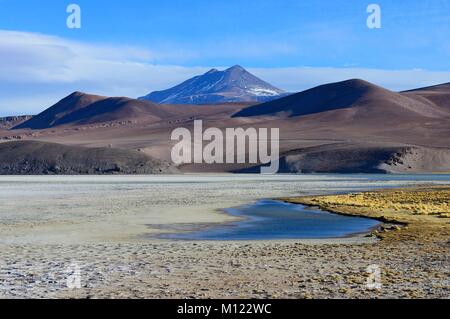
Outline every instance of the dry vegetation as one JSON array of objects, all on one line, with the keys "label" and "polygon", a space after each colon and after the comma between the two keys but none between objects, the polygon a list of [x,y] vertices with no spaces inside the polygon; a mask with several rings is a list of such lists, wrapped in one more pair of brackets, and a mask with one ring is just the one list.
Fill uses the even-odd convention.
[{"label": "dry vegetation", "polygon": [[317,200],[311,200],[320,203],[361,207],[368,208],[372,208],[392,212],[402,212],[423,215],[434,215],[442,217],[450,217],[450,190],[445,189],[439,190],[429,190],[409,191],[401,190],[389,192],[380,192],[354,193],[346,195],[334,196],[330,196]]},{"label": "dry vegetation", "polygon": [[284,199],[289,202],[317,206],[325,210],[341,214],[375,218],[395,225],[383,227],[382,232],[376,230],[375,234],[380,238],[393,240],[412,239],[446,241],[450,238],[450,187],[421,187],[408,189],[384,190],[376,192],[353,193],[342,195],[301,197]]}]

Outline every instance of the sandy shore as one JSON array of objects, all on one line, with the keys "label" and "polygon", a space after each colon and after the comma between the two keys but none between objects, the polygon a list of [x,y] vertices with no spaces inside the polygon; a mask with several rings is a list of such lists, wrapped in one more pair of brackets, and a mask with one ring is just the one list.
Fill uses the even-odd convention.
[{"label": "sandy shore", "polygon": [[[448,298],[450,294],[450,266],[448,241],[415,239],[391,240],[378,240],[375,236],[333,240],[311,241],[195,242],[175,242],[149,239],[147,235],[161,232],[155,225],[222,222],[230,218],[218,209],[234,206],[261,198],[318,194],[341,193],[372,188],[420,184],[424,181],[370,181],[360,177],[353,179],[332,176],[296,177],[279,177],[275,178],[214,176],[210,177],[174,177],[149,180],[137,177],[128,180],[108,178],[100,182],[93,178],[49,180],[42,179],[34,180],[6,179],[0,197],[0,297],[5,298],[267,298],[409,298]],[[367,288],[367,267],[376,264],[381,269],[382,287],[378,291]],[[81,288],[69,289],[67,280],[73,273],[75,268],[79,270]],[[393,230],[385,234],[396,234]]]}]

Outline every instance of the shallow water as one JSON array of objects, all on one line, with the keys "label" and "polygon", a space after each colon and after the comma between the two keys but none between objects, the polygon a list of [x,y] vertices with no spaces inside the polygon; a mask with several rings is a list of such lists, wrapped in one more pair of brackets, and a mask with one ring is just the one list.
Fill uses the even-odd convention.
[{"label": "shallow water", "polygon": [[358,233],[365,233],[378,226],[381,223],[372,219],[339,215],[300,205],[271,200],[261,200],[256,203],[226,210],[230,215],[243,218],[242,220],[217,226],[211,226],[199,231],[171,234],[167,234],[162,237],[169,239],[202,240],[264,240],[287,239],[305,239],[338,238],[349,236]]}]

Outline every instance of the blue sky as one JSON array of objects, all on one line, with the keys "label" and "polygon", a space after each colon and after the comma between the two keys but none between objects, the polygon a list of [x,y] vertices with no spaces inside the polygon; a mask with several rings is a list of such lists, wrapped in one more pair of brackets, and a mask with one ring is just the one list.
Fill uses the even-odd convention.
[{"label": "blue sky", "polygon": [[[131,0],[126,1],[88,0],[57,1],[51,0],[0,0],[0,115],[39,111],[74,90],[83,90],[99,94],[137,96],[172,85],[186,78],[213,67],[224,67],[240,64],[277,86],[290,91],[298,91],[315,85],[351,77],[361,77],[396,90],[450,81],[450,0],[419,1],[415,0],[325,1],[301,0],[190,0],[155,1]],[[80,4],[82,15],[82,28],[78,30],[66,28],[66,6],[71,3]],[[366,8],[369,3],[377,3],[381,7],[382,29],[368,29]]]}]

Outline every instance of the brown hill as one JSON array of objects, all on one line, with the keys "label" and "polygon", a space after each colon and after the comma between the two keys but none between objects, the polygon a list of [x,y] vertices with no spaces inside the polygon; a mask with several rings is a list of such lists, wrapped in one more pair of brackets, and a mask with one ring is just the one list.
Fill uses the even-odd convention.
[{"label": "brown hill", "polygon": [[226,113],[226,117],[245,106],[251,105],[251,103],[234,103],[218,104],[209,106],[185,105],[159,105],[148,101],[133,99],[125,97],[106,97],[75,92],[60,101],[46,110],[27,121],[13,127],[14,130],[24,129],[41,130],[65,125],[78,126],[89,124],[112,122],[139,121],[143,122],[172,121],[186,121],[195,117]]},{"label": "brown hill", "polygon": [[151,120],[159,120],[170,116],[170,113],[166,111],[160,106],[150,102],[137,100],[124,97],[112,97],[99,100],[93,103],[69,113],[56,122],[51,126],[63,125],[65,124],[78,125],[107,122],[112,121],[120,121],[144,118]]},{"label": "brown hill", "polygon": [[60,101],[51,107],[27,121],[14,127],[13,129],[44,129],[64,125],[79,125],[112,121],[122,121],[144,117],[151,120],[158,120],[171,115],[163,107],[150,102],[137,100],[124,97],[106,97],[75,92]]},{"label": "brown hill", "polygon": [[101,100],[106,99],[106,97],[94,95],[85,94],[81,92],[74,92],[57,103],[29,120],[14,127],[13,129],[20,129],[24,128],[37,129],[42,129],[51,127],[57,125],[65,117],[78,110],[82,109],[87,106],[97,101]]},{"label": "brown hill", "polygon": [[258,105],[249,107],[235,114],[234,117],[248,117],[273,115],[293,117],[308,115],[332,111],[344,110],[348,113],[351,109],[351,118],[355,120],[366,120],[397,119],[401,121],[418,117],[439,118],[450,116],[450,113],[438,106],[429,100],[416,98],[417,96],[409,94],[396,93],[362,80],[354,79],[346,81],[328,84],[313,88],[281,99]]},{"label": "brown hill", "polygon": [[450,111],[450,83],[442,84],[423,88],[402,92],[402,94],[410,97],[417,98],[422,98],[442,108],[446,109],[446,111]]}]

